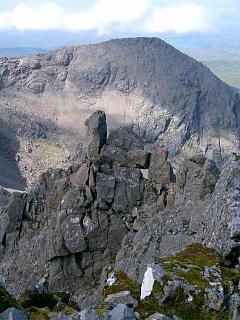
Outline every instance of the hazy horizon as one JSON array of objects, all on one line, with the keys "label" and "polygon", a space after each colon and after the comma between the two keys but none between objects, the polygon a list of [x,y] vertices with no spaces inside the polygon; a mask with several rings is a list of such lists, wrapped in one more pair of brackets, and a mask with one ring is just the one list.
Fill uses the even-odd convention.
[{"label": "hazy horizon", "polygon": [[237,52],[240,47],[239,33],[240,29],[240,23],[238,15],[240,4],[238,0],[231,0],[227,2],[223,0],[214,0],[210,2],[205,0],[172,0],[168,1],[162,0],[124,0],[120,1],[110,0],[91,0],[87,2],[82,0],[55,0],[43,1],[37,0],[33,2],[28,0],[10,0],[0,4],[0,48],[37,48],[47,50],[65,46],[99,42],[115,38],[143,36],[158,37],[173,45],[178,46],[224,50],[228,52]]}]

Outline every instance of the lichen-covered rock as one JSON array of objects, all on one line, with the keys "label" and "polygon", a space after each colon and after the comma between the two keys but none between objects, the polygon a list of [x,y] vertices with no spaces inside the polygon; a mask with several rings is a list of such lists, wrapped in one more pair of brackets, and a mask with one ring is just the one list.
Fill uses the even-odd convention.
[{"label": "lichen-covered rock", "polygon": [[120,167],[116,169],[116,183],[114,200],[113,205],[113,210],[117,212],[131,212],[135,206],[136,206],[140,203],[143,196],[144,189],[144,185],[140,169]]},{"label": "lichen-covered rock", "polygon": [[132,297],[136,300],[139,300],[140,294],[140,285],[132,279],[127,276],[122,270],[115,270],[113,274],[111,275],[110,279],[114,279],[114,281],[107,281],[104,287],[103,294],[106,299],[109,295],[111,295],[116,294],[120,292],[126,291],[131,293]]},{"label": "lichen-covered rock", "polygon": [[[229,266],[238,264],[239,250],[240,245],[238,240],[239,224],[239,191],[237,186],[239,182],[239,161],[232,159],[223,167],[215,185],[211,184],[211,192],[204,195],[204,191],[206,187],[205,161],[200,163],[188,159],[183,166],[183,168],[176,173],[176,182],[172,182],[166,189],[166,195],[164,199],[165,204],[160,206],[158,202],[162,194],[156,196],[156,191],[152,188],[151,184],[146,187],[146,196],[140,209],[140,213],[134,222],[134,227],[135,232],[130,232],[124,239],[122,247],[117,256],[116,268],[125,270],[130,276],[141,281],[148,265],[161,252],[161,256],[172,254],[195,242],[199,242],[214,248],[224,256],[224,264]],[[219,174],[215,171],[214,175],[215,177]],[[131,251],[131,259],[129,257]]]},{"label": "lichen-covered rock", "polygon": [[[164,148],[156,149],[151,156],[149,164],[143,166],[143,144],[138,135],[129,129],[127,138],[121,128],[123,137],[113,133],[102,149],[97,151],[93,159],[85,158],[83,163],[76,163],[67,169],[48,170],[26,194],[13,194],[7,206],[1,209],[1,229],[0,272],[6,280],[9,289],[16,294],[21,293],[37,284],[51,291],[69,291],[74,294],[74,299],[82,308],[98,306],[100,311],[108,312],[104,306],[101,294],[103,285],[104,300],[109,295],[128,290],[138,303],[137,310],[142,317],[149,317],[156,311],[168,316],[174,316],[168,312],[176,304],[182,307],[176,310],[175,315],[185,317],[188,312],[197,315],[204,315],[198,305],[204,306],[207,313],[225,312],[226,299],[230,281],[234,282],[230,296],[236,295],[235,281],[238,276],[234,267],[239,264],[240,247],[239,242],[239,213],[240,199],[239,195],[240,171],[240,162],[232,157],[220,170],[214,161],[198,155],[185,160],[174,173]],[[176,253],[195,243],[194,249],[200,254],[198,259],[192,254],[190,259],[182,261],[184,254]],[[216,254],[211,254],[203,249],[202,244],[216,249],[221,256],[221,264]],[[105,281],[111,274],[114,269],[115,284],[104,286]],[[146,279],[146,286],[142,286],[142,301],[140,287],[146,270],[150,270]],[[132,152],[136,158],[139,153],[140,157],[129,164],[127,156]],[[144,178],[140,168],[148,168],[149,174],[148,179]],[[207,262],[202,263],[199,259],[207,254]],[[155,262],[157,256],[160,260],[166,256],[170,263],[164,260]],[[62,306],[60,302],[58,306],[59,313]],[[109,154],[104,152],[109,148]]]},{"label": "lichen-covered rock", "polygon": [[115,187],[116,181],[114,176],[110,176],[102,173],[97,173],[96,176],[96,187],[97,197],[99,201],[110,203],[113,201],[115,193]]},{"label": "lichen-covered rock", "polygon": [[194,320],[213,319],[230,319],[236,313],[238,302],[237,298],[239,281],[239,271],[234,268],[227,268],[223,266],[219,254],[213,249],[207,248],[199,244],[194,244],[179,252],[172,256],[167,256],[163,258],[156,258],[154,263],[146,271],[141,288],[141,295],[139,285],[120,270],[114,272],[115,281],[110,286],[107,282],[104,289],[104,294],[109,293],[119,292],[124,289],[128,289],[138,302],[136,309],[143,319],[150,317],[149,319],[156,319],[151,315],[155,312],[156,316],[172,319]]},{"label": "lichen-covered rock", "polygon": [[[175,256],[156,259],[156,264],[152,266],[154,279],[151,285],[151,292],[146,296],[140,304],[141,311],[152,308],[156,311],[170,316],[172,311],[183,319],[221,319],[229,316],[233,313],[229,307],[231,297],[238,291],[239,277],[238,270],[222,267],[220,259],[217,253],[213,249],[205,248],[199,244],[195,244],[178,253]],[[159,274],[159,265],[162,270]],[[177,304],[177,299],[180,299]]]},{"label": "lichen-covered rock", "polygon": [[84,236],[84,232],[81,226],[81,216],[70,216],[65,219],[61,225],[61,231],[63,238],[63,240],[67,250],[72,254],[77,253],[83,252],[87,247],[86,241]]},{"label": "lichen-covered rock", "polygon": [[122,304],[120,303],[109,312],[109,316],[110,320],[136,320],[136,317],[134,311],[129,308],[124,304]]},{"label": "lichen-covered rock", "polygon": [[232,315],[232,320],[238,320],[240,316],[240,297],[239,293],[236,293],[232,295],[230,299],[230,308]]},{"label": "lichen-covered rock", "polygon": [[[121,127],[111,131],[105,145],[102,149],[101,154],[106,156],[123,166],[127,166],[127,164],[138,165],[142,165],[144,166],[147,162],[147,154],[143,152],[144,145],[139,135],[137,135],[129,125],[125,127]],[[137,152],[140,153],[140,157],[138,159],[136,155]]]},{"label": "lichen-covered rock", "polygon": [[83,320],[101,320],[102,317],[101,316],[97,314],[96,310],[88,308],[89,309],[83,309],[85,310],[81,311],[80,315],[80,319]]},{"label": "lichen-covered rock", "polygon": [[133,299],[131,295],[130,291],[120,291],[120,292],[113,294],[108,295],[106,299],[105,298],[105,303],[112,307],[114,307],[118,304],[124,304],[128,306],[129,307],[136,307],[138,303],[137,300]]}]

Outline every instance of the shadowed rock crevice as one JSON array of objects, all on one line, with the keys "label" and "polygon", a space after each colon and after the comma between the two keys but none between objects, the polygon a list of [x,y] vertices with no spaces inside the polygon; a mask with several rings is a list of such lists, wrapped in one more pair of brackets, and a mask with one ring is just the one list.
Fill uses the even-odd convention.
[{"label": "shadowed rock crevice", "polygon": [[[240,251],[240,246],[236,245],[238,246],[232,248],[230,253],[224,258],[223,265],[229,267],[234,267],[238,265],[239,265]],[[239,242],[239,239],[238,240]]]},{"label": "shadowed rock crevice", "polygon": [[22,175],[18,167],[17,158],[17,153],[19,150],[19,142],[16,136],[14,131],[10,128],[0,119],[0,166],[1,170],[0,175],[0,185],[6,188],[18,190],[24,190],[26,187],[26,180]]}]

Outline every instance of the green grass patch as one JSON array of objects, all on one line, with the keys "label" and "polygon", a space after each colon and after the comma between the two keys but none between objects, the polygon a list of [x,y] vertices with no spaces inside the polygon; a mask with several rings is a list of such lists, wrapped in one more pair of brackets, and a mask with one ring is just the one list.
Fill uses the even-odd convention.
[{"label": "green grass patch", "polygon": [[[138,301],[138,305],[136,311],[140,313],[142,320],[157,312],[164,314],[170,317],[176,315],[180,317],[184,320],[228,320],[230,317],[230,311],[225,308],[221,311],[207,310],[205,307],[205,301],[206,289],[211,287],[210,282],[216,280],[214,275],[210,271],[210,276],[207,278],[204,277],[204,267],[211,267],[216,266],[219,271],[219,281],[222,283],[226,296],[229,292],[229,285],[230,281],[236,288],[239,281],[239,274],[237,269],[222,267],[220,257],[214,249],[208,248],[198,243],[189,246],[175,255],[162,258],[155,258],[155,262],[162,265],[166,272],[160,282],[154,282],[153,290],[151,295],[140,302],[140,285],[131,279],[121,270],[117,270],[115,273],[117,280],[115,284],[104,288],[104,298],[111,294],[126,290],[131,292],[132,296]],[[174,280],[183,280],[182,287],[181,285],[175,290],[166,295],[166,286],[171,289],[170,282]],[[197,290],[192,289],[189,293],[185,291],[184,286],[185,282],[195,287]],[[188,301],[189,295],[193,297],[192,301]]]},{"label": "green grass patch", "polygon": [[130,278],[121,270],[116,270],[114,273],[117,279],[116,283],[111,286],[105,286],[103,292],[104,297],[105,299],[108,295],[117,293],[123,291],[130,291],[133,298],[135,299],[139,299],[140,295],[140,285],[136,282]]},{"label": "green grass patch", "polygon": [[229,288],[229,283],[231,282],[234,286],[238,286],[238,285],[240,278],[239,273],[236,269],[232,268],[223,267],[221,268],[222,280],[223,280],[222,283],[224,290],[228,290]]},{"label": "green grass patch", "polygon": [[191,270],[186,271],[178,270],[176,271],[176,275],[183,278],[191,284],[196,286],[200,289],[203,290],[206,288],[210,287],[208,280],[203,277],[202,269],[198,267],[194,266],[189,269]]},{"label": "green grass patch", "polygon": [[144,319],[157,312],[172,317],[174,314],[180,317],[184,320],[225,320],[229,319],[229,313],[226,311],[220,312],[216,312],[203,309],[204,295],[193,295],[193,302],[189,303],[187,300],[188,297],[183,288],[179,288],[175,291],[170,293],[167,299],[161,304],[158,297],[161,296],[162,290],[161,285],[158,285],[154,287],[152,294],[139,303],[137,310],[143,319]]},{"label": "green grass patch", "polygon": [[47,320],[50,312],[52,311],[48,308],[40,308],[32,307],[27,309],[26,308],[26,312],[30,320]]}]

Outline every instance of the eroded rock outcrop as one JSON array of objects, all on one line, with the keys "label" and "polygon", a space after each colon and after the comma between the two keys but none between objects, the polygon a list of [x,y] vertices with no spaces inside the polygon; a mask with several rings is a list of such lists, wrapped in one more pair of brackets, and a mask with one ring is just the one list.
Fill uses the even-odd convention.
[{"label": "eroded rock outcrop", "polygon": [[[220,254],[217,264],[228,268],[234,276],[239,264],[240,248],[240,226],[239,219],[240,197],[239,193],[240,175],[240,163],[235,155],[220,170],[214,161],[199,154],[185,160],[180,169],[173,171],[166,148],[161,148],[151,153],[147,152],[141,139],[129,126],[120,128],[111,132],[106,142],[100,142],[106,131],[105,113],[95,112],[87,123],[87,147],[92,153],[73,164],[68,170],[48,170],[34,186],[25,194],[13,193],[1,214],[1,250],[0,273],[4,278],[11,292],[20,293],[37,284],[52,291],[70,291],[79,306],[86,307],[103,304],[108,295],[130,290],[134,286],[133,299],[139,301],[140,297],[139,286],[148,267],[156,263],[156,258],[173,255],[190,245],[197,244],[213,248]],[[107,289],[102,293],[105,282],[114,270],[122,270],[119,276],[126,280],[128,285],[123,287],[119,284],[115,292]],[[208,305],[219,306],[219,313],[226,304],[221,299],[221,287],[207,286]],[[174,277],[173,290],[184,290],[187,298],[197,293],[193,287],[176,286],[180,280]],[[238,289],[236,285],[229,295],[237,306]],[[215,272],[214,265],[206,264],[201,268],[210,274]],[[96,314],[96,310],[88,307],[84,318],[89,319],[88,314]],[[99,142],[97,149],[92,149],[92,140]],[[119,304],[123,302],[121,295],[117,297]],[[95,319],[106,319],[98,315],[95,315]],[[136,318],[136,313],[129,312]],[[191,262],[186,265],[190,268]]]},{"label": "eroded rock outcrop", "polygon": [[90,160],[94,158],[100,151],[102,147],[106,142],[107,134],[107,129],[106,116],[104,112],[102,111],[97,111],[92,115],[85,121],[86,131],[86,138],[85,138],[87,145],[87,153],[88,157]]},{"label": "eroded rock outcrop", "polygon": [[[111,270],[116,255],[120,248],[123,237],[127,234],[129,226],[126,220],[135,206],[140,206],[144,191],[144,181],[139,167],[121,167],[119,163],[100,153],[106,132],[106,115],[99,111],[94,114],[86,121],[87,131],[88,157],[82,163],[74,165],[67,170],[48,170],[27,194],[12,194],[5,212],[6,226],[1,233],[2,245],[2,252],[0,272],[5,277],[10,289],[16,292],[21,292],[39,282],[46,284],[50,290],[62,290],[75,292],[80,301],[92,293],[93,288],[99,285],[102,274],[104,278],[105,267]],[[99,146],[93,152],[93,144]],[[18,280],[12,281],[16,274]]]}]

